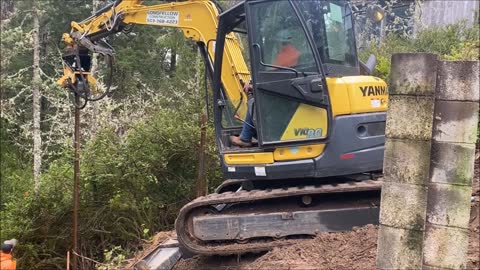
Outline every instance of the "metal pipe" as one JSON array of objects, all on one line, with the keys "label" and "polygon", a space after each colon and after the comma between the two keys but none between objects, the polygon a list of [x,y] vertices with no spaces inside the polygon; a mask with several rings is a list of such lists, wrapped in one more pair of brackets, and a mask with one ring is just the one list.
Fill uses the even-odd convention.
[{"label": "metal pipe", "polygon": [[[79,154],[80,146],[80,109],[75,105],[74,126],[74,170],[73,203],[73,252],[74,250],[72,270],[77,270],[78,262],[78,256],[75,255],[75,253],[79,254],[78,247],[78,214],[79,198],[79,194],[78,187],[79,189],[80,166],[80,152]],[[75,102],[77,105],[80,101],[80,96],[77,94],[75,94]]]}]

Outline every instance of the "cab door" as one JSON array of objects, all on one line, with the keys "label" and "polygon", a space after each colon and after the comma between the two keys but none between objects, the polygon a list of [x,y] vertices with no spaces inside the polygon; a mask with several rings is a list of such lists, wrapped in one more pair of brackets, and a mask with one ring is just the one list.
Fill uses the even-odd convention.
[{"label": "cab door", "polygon": [[321,67],[320,58],[317,51],[313,50],[313,42],[311,36],[305,31],[306,27],[300,16],[296,6],[290,1],[261,0],[259,1],[246,1],[246,17],[250,47],[252,77],[253,81],[255,102],[254,109],[254,120],[259,138],[259,146],[303,144],[314,142],[323,142],[328,139],[331,119],[331,112],[327,86]]}]

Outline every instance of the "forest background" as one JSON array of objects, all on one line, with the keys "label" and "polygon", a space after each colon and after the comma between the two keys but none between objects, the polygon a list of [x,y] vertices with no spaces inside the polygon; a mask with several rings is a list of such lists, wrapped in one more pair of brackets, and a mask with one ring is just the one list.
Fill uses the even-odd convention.
[{"label": "forest background", "polygon": [[[80,203],[80,250],[83,255],[96,260],[113,262],[131,254],[157,231],[171,229],[179,208],[195,197],[195,181],[197,173],[201,116],[206,113],[205,94],[204,65],[195,44],[184,38],[181,32],[172,29],[136,26],[127,34],[114,35],[109,41],[116,49],[116,70],[112,95],[98,102],[90,103],[82,112],[82,133]],[[62,33],[69,31],[70,22],[88,17],[94,10],[106,5],[109,1],[93,0],[27,0],[21,1],[1,0],[1,98],[0,137],[1,157],[0,241],[15,237],[21,241],[15,253],[20,269],[65,269],[67,250],[71,249],[73,170],[73,107],[69,93],[54,83],[60,77],[62,48],[59,42]],[[419,22],[414,10],[423,2],[411,1],[401,15],[392,11],[398,0],[380,1],[386,11],[386,25],[380,33],[374,23],[365,22],[365,13],[358,13],[357,18],[363,25],[357,28],[357,44],[363,61],[372,53],[378,58],[375,75],[388,81],[391,54],[399,52],[433,52],[448,60],[479,60],[479,44],[478,13],[473,27],[463,22],[441,27],[424,27],[414,31],[412,26]],[[206,175],[210,192],[222,181],[212,125],[207,128]],[[108,76],[100,59],[97,75],[104,79]],[[236,1],[220,1],[224,7],[230,6]],[[162,1],[145,1],[148,6]]]}]

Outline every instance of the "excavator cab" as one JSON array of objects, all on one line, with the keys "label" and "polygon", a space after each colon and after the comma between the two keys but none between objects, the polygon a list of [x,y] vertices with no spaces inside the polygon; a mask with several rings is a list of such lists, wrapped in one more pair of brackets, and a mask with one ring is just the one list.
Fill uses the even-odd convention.
[{"label": "excavator cab", "polygon": [[[217,60],[221,57],[225,37],[228,31],[233,31],[241,25],[248,34],[250,67],[254,92],[255,104],[253,112],[254,120],[258,135],[258,144],[260,148],[271,148],[275,146],[296,145],[327,141],[329,132],[329,124],[331,116],[327,85],[319,53],[315,48],[313,38],[308,32],[305,24],[297,12],[298,8],[293,2],[285,1],[249,1],[238,5],[220,16],[219,29],[216,46]],[[218,88],[221,68],[215,68],[214,80],[217,79],[216,92],[220,92]],[[218,66],[223,61],[215,61]]]},{"label": "excavator cab", "polygon": [[325,141],[329,134],[329,123],[331,118],[330,105],[325,77],[320,56],[314,49],[316,45],[309,36],[301,17],[296,13],[294,2],[284,1],[266,1],[262,2],[246,2],[246,20],[250,43],[251,66],[255,99],[259,145],[263,147],[271,146],[294,145]]},{"label": "excavator cab", "polygon": [[[273,0],[253,1],[248,0],[233,7],[220,15],[215,48],[215,58],[213,79],[215,120],[219,147],[223,158],[223,167],[227,177],[235,178],[264,179],[319,177],[354,173],[382,169],[383,143],[382,124],[385,120],[384,114],[370,114],[369,119],[354,117],[344,122],[339,131],[334,129],[340,109],[353,105],[359,107],[357,114],[386,111],[386,103],[379,106],[369,98],[361,99],[357,96],[360,90],[352,89],[340,89],[347,84],[342,78],[349,78],[357,82],[346,87],[381,86],[380,79],[354,78],[360,75],[360,64],[358,60],[353,23],[353,15],[348,1],[313,0],[309,1],[277,1]],[[244,59],[249,59],[254,101],[252,112],[259,146],[238,149],[229,144],[228,138],[241,132],[241,126],[224,125],[235,122],[231,111],[236,101],[229,100],[224,92],[221,79],[224,51],[228,45],[230,35],[236,32],[245,34],[248,38],[248,54]],[[368,154],[361,167],[345,160],[361,148]],[[340,100],[349,96],[344,94],[351,91],[356,100]],[[328,147],[328,162],[319,161]],[[339,132],[348,132],[353,138],[341,137]],[[337,161],[344,163],[345,170],[336,168]],[[329,146],[331,140],[339,143]],[[366,129],[367,136],[360,135]]]}]

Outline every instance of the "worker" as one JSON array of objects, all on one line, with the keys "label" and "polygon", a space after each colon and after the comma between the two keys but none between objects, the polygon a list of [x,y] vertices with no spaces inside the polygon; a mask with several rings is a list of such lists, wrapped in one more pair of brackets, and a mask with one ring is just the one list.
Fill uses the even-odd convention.
[{"label": "worker", "polygon": [[[301,54],[293,45],[291,42],[292,36],[289,30],[280,30],[277,36],[277,40],[280,44],[278,52],[275,58],[274,65],[276,66],[289,67],[293,67],[297,65]],[[241,147],[252,147],[252,138],[256,137],[257,135],[256,129],[253,122],[253,99],[248,101],[248,106],[245,119],[243,122],[242,130],[239,136],[230,136],[230,140],[233,145]],[[253,91],[253,88],[251,84],[246,84],[243,89],[247,94]]]},{"label": "worker", "polygon": [[292,35],[289,30],[284,29],[279,32],[277,41],[280,41],[280,48],[278,53],[273,64],[276,66],[287,67],[293,67],[297,65],[300,57],[300,53],[291,42],[292,42]]},{"label": "worker", "polygon": [[244,119],[241,132],[239,136],[230,136],[230,140],[233,145],[243,147],[252,147],[252,138],[257,136],[256,128],[255,128],[252,115],[253,113],[253,99],[252,95],[253,87],[249,82],[244,85],[243,91],[250,97],[247,103],[247,110],[245,120]]},{"label": "worker", "polygon": [[17,245],[18,241],[15,239],[5,240],[1,245],[0,256],[0,270],[16,270],[16,262],[13,258],[12,253],[15,246]]}]

